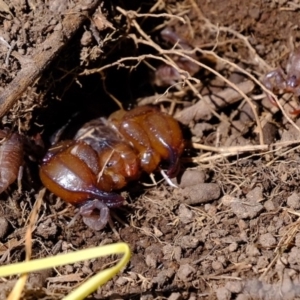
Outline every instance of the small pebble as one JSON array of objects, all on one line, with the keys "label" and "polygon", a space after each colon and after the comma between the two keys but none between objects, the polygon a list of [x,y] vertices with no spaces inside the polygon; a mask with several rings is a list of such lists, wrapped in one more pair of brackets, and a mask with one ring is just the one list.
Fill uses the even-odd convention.
[{"label": "small pebble", "polygon": [[183,299],[180,293],[176,292],[174,293],[172,293],[168,298],[168,300],[179,300]]},{"label": "small pebble", "polygon": [[268,211],[274,211],[276,209],[274,204],[272,200],[267,200],[264,204],[264,208]]},{"label": "small pebble", "polygon": [[177,273],[178,278],[183,281],[190,281],[192,276],[192,275],[196,273],[196,271],[193,267],[188,264],[183,264],[185,265],[181,265],[178,270]]},{"label": "small pebble", "polygon": [[217,261],[213,261],[211,267],[212,265],[213,270],[218,271],[220,271],[224,269],[223,266],[223,264],[221,262]]},{"label": "small pebble", "polygon": [[263,209],[263,205],[261,203],[257,202],[262,199],[262,190],[260,187],[256,187],[258,188],[255,188],[246,195],[246,199],[239,199],[239,201],[235,201],[230,204],[232,210],[236,215],[238,218],[243,219],[248,219],[248,218],[252,219],[256,217]]},{"label": "small pebble", "polygon": [[242,282],[238,281],[230,281],[228,282],[227,282],[225,286],[231,293],[235,293],[236,294],[241,292],[243,288],[243,286]]},{"label": "small pebble", "polygon": [[230,244],[228,248],[229,251],[232,252],[236,251],[238,247],[238,243],[234,242]]},{"label": "small pebble", "polygon": [[299,194],[294,192],[292,195],[287,198],[287,205],[292,208],[295,209],[299,209],[300,207],[300,199]]},{"label": "small pebble", "polygon": [[80,42],[82,46],[87,46],[91,44],[93,39],[92,35],[90,31],[85,31],[82,36]]},{"label": "small pebble", "polygon": [[263,248],[269,248],[275,246],[277,243],[276,239],[274,237],[271,233],[267,233],[260,235],[258,240],[260,244],[261,244]]},{"label": "small pebble", "polygon": [[155,254],[154,253],[146,255],[145,262],[146,260],[146,265],[149,267],[156,268],[157,264],[157,258]]},{"label": "small pebble", "polygon": [[195,237],[187,235],[188,236],[184,236],[181,238],[180,245],[182,248],[187,249],[191,248],[192,249],[196,248],[199,244],[199,239]]},{"label": "small pebble", "polygon": [[35,272],[30,273],[28,278],[28,282],[32,287],[36,288],[40,288],[45,287],[46,283],[46,279],[52,275],[52,269],[45,269],[47,270],[42,270]]},{"label": "small pebble", "polygon": [[194,216],[195,216],[194,212],[183,204],[180,204],[178,211],[178,215],[180,220],[183,224],[187,224],[193,221],[194,221]]},{"label": "small pebble", "polygon": [[190,205],[195,205],[199,204],[204,203],[218,199],[220,197],[221,191],[219,185],[214,183],[203,183],[201,184],[195,185],[188,187],[187,187],[182,190],[184,197],[185,195],[188,199],[184,202]]},{"label": "small pebble", "polygon": [[248,244],[246,247],[246,252],[247,256],[258,256],[260,253],[257,247],[252,244]]},{"label": "small pebble", "polygon": [[123,286],[129,281],[127,279],[123,277],[119,277],[116,281],[115,284],[118,286]]},{"label": "small pebble", "polygon": [[176,184],[181,188],[183,188],[191,186],[200,184],[205,182],[205,180],[206,176],[204,171],[203,171],[188,169],[183,173],[179,179],[176,179],[175,185]]},{"label": "small pebble", "polygon": [[224,287],[220,287],[222,288],[218,288],[216,292],[216,296],[218,300],[230,300],[231,298],[231,292]]}]

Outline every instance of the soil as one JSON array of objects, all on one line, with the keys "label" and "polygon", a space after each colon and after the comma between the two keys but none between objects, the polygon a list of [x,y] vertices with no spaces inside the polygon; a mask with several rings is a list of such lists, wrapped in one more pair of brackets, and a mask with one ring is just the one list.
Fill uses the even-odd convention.
[{"label": "soil", "polygon": [[[123,241],[130,245],[132,257],[126,268],[87,299],[229,299],[300,299],[300,222],[299,151],[300,123],[298,115],[290,113],[298,108],[299,92],[285,93],[284,86],[285,78],[272,77],[270,86],[279,97],[266,96],[265,75],[279,67],[286,70],[289,53],[297,62],[300,37],[299,2],[282,0],[250,1],[231,0],[135,1],[108,1],[92,8],[91,1],[76,0],[69,1],[12,0],[0,2],[0,91],[0,111],[2,125],[24,136],[25,149],[22,184],[13,183],[0,197],[0,261],[2,265],[22,261],[25,257],[25,234],[30,213],[39,193],[43,188],[38,175],[38,168],[45,153],[55,139],[69,139],[84,123],[97,117],[105,117],[122,106],[125,110],[139,105],[152,104],[171,114],[180,121],[187,146],[181,160],[181,171],[175,181],[179,188],[174,188],[155,174],[156,184],[146,174],[120,192],[127,198],[123,207],[111,211],[116,232],[107,226],[101,231],[92,231],[80,220],[72,222],[77,210],[48,191],[44,195],[32,235],[32,259]],[[30,274],[21,299],[61,299],[87,278],[111,263],[112,259],[107,257]],[[17,280],[11,277],[0,282],[0,298],[5,299]],[[287,71],[297,82],[299,66],[294,63]],[[166,28],[170,35],[160,34]]]}]

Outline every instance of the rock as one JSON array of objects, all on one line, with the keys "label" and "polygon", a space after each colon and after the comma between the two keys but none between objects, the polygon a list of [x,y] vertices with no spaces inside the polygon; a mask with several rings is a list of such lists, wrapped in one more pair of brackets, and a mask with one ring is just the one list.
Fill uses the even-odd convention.
[{"label": "rock", "polygon": [[263,209],[263,205],[258,202],[259,201],[263,198],[262,194],[262,190],[260,187],[256,187],[246,195],[247,200],[240,199],[240,201],[234,201],[230,203],[231,208],[238,218],[242,219],[246,219],[248,218],[252,219],[258,215],[261,211]]},{"label": "rock", "polygon": [[214,183],[204,183],[200,184],[187,187],[182,190],[184,196],[188,198],[188,199],[184,202],[190,205],[195,205],[199,204],[204,203],[218,199],[220,197],[221,191],[219,185]]},{"label": "rock", "polygon": [[261,245],[265,248],[269,248],[276,245],[277,243],[276,239],[274,237],[271,233],[266,233],[261,235],[260,235],[258,240]]},{"label": "rock", "polygon": [[177,272],[177,275],[180,280],[185,281],[191,281],[192,277],[192,275],[196,273],[196,271],[193,267],[188,264],[183,264],[185,265],[181,265]]},{"label": "rock", "polygon": [[194,221],[195,213],[190,209],[183,204],[180,204],[178,211],[178,215],[180,220],[183,224],[187,224],[193,221]]}]

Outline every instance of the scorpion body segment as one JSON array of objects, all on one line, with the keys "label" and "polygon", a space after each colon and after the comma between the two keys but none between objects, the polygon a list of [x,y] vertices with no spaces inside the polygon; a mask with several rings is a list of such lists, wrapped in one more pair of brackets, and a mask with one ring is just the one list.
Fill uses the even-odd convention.
[{"label": "scorpion body segment", "polygon": [[12,133],[6,128],[0,131],[0,139],[2,140],[0,146],[0,193],[6,190],[10,184],[14,182],[17,179],[20,167],[23,163],[23,140],[21,136],[17,133]]},{"label": "scorpion body segment", "polygon": [[[80,207],[80,213],[84,216],[83,221],[90,227],[96,230],[102,229],[109,220],[109,214],[107,208],[122,206],[123,198],[114,192],[126,186],[128,182],[139,179],[142,172],[151,173],[159,169],[161,162],[167,162],[168,166],[167,174],[171,177],[175,176],[178,170],[179,158],[183,151],[184,145],[181,130],[177,121],[167,114],[160,112],[152,107],[145,106],[134,109],[128,112],[119,111],[111,115],[109,119],[99,118],[86,123],[77,133],[74,140],[68,141],[62,141],[49,150],[44,159],[40,171],[40,177],[44,185],[55,194],[67,202]],[[97,215],[93,214],[95,209],[101,212]]]}]

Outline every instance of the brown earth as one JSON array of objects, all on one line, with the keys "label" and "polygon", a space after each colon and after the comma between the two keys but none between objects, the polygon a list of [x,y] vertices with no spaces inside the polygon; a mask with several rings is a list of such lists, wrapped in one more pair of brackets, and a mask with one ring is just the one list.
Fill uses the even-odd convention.
[{"label": "brown earth", "polygon": [[[55,133],[64,127],[62,138],[69,138],[85,122],[99,116],[107,116],[118,108],[119,102],[127,109],[137,105],[154,104],[174,115],[182,124],[187,147],[181,161],[181,170],[176,189],[163,182],[150,186],[151,180],[146,175],[136,184],[129,185],[122,193],[126,194],[126,205],[112,213],[118,217],[114,224],[120,238],[108,226],[100,232],[91,231],[80,220],[72,226],[67,226],[75,214],[75,209],[50,193],[45,194],[32,235],[32,258],[40,258],[99,245],[109,244],[121,240],[129,244],[132,251],[131,261],[123,271],[87,299],[240,299],[300,299],[300,220],[299,153],[300,123],[297,116],[290,113],[299,106],[298,97],[291,94],[279,95],[280,108],[268,101],[261,81],[268,72],[279,66],[285,68],[289,53],[299,45],[300,35],[299,1],[186,0],[182,1],[126,1],[107,2],[78,0],[68,1],[11,0],[0,3],[0,79],[0,113],[3,127],[8,127],[28,137],[21,193],[15,183],[0,195],[0,262],[5,265],[24,260],[27,220],[41,186],[38,176],[38,166]],[[21,299],[60,299],[84,280],[111,262],[111,258],[88,261],[31,274]],[[181,72],[181,80],[170,89],[157,83],[170,78],[166,72],[161,78],[155,70],[168,63]],[[0,299],[5,299],[17,280],[11,278],[0,281]],[[162,38],[160,32],[168,26],[183,41],[175,45]]]}]

